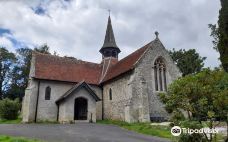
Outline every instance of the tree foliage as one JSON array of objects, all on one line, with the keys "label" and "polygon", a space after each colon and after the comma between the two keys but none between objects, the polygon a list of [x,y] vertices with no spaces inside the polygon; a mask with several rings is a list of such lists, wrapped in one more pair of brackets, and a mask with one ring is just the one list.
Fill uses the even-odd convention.
[{"label": "tree foliage", "polygon": [[16,58],[14,54],[14,53],[9,52],[6,48],[2,47],[0,47],[0,99],[4,98],[3,97],[4,91],[8,86],[6,85],[9,85],[8,82],[10,78],[10,73],[12,65],[16,60]]},{"label": "tree foliage", "polygon": [[[11,66],[11,71],[8,78],[10,79],[10,85],[8,82],[8,87],[6,90],[6,94],[5,96],[12,99],[19,98],[20,98],[21,101],[24,94],[24,93],[28,83],[30,68],[31,64],[32,52],[39,52],[45,54],[50,54],[49,50],[49,46],[46,44],[43,45],[35,48],[33,50],[29,48],[20,48],[16,50],[16,54],[14,56],[14,53],[11,53],[14,58],[16,59],[12,67]],[[12,60],[7,63],[12,64]],[[16,55],[18,56],[15,56]]]},{"label": "tree foliage", "polygon": [[21,106],[18,99],[14,100],[9,100],[7,97],[6,99],[0,100],[0,118],[2,119],[13,120],[17,119],[19,113],[20,107]]},{"label": "tree foliage", "polygon": [[202,57],[197,53],[195,49],[191,49],[187,50],[187,51],[183,49],[183,50],[181,49],[177,51],[174,48],[171,52],[170,50],[169,52],[172,58],[179,68],[182,73],[183,76],[190,74],[196,73],[200,71],[201,71],[204,66],[204,63],[203,63],[206,58],[207,57]]},{"label": "tree foliage", "polygon": [[228,1],[226,0],[220,0],[221,2],[221,8],[219,12],[218,28],[216,25],[209,24],[209,28],[211,29],[211,36],[214,37],[213,44],[214,44],[214,48],[220,53],[220,60],[225,71],[228,72]]},{"label": "tree foliage", "polygon": [[14,67],[12,71],[11,76],[12,83],[10,86],[10,88],[7,93],[9,95],[6,97],[12,98],[10,99],[20,98],[20,101],[24,95],[24,92],[28,83],[29,74],[30,70],[30,64],[32,56],[32,49],[26,48],[20,48],[16,50],[17,56],[17,62]]},{"label": "tree foliage", "polygon": [[212,128],[212,122],[215,120],[222,120],[228,122],[227,118],[228,108],[228,74],[223,71],[219,70],[214,70],[206,69],[194,75],[188,75],[182,78],[175,81],[169,86],[167,94],[160,94],[161,99],[165,104],[166,109],[170,112],[187,112],[188,118],[190,120],[195,120],[200,122],[203,120],[210,120],[209,127]]}]

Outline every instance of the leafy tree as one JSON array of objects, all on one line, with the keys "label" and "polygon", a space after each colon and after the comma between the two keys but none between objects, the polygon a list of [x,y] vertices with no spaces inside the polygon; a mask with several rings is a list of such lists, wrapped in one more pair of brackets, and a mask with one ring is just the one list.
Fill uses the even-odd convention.
[{"label": "leafy tree", "polygon": [[189,74],[197,73],[197,72],[201,71],[204,65],[204,63],[203,63],[206,58],[207,57],[202,57],[197,53],[195,49],[191,49],[187,51],[184,48],[183,50],[181,49],[177,51],[174,48],[171,52],[170,50],[169,52],[172,58],[179,68],[182,73],[183,76],[185,76]]},{"label": "leafy tree", "polygon": [[215,25],[209,24],[209,28],[211,29],[211,36],[214,37],[214,42],[213,40],[214,47],[220,54],[220,59],[222,63],[222,65],[225,71],[228,72],[228,1],[226,0],[220,0],[221,2],[221,8],[219,14],[218,27]]},{"label": "leafy tree", "polygon": [[[208,69],[206,69],[195,75],[188,75],[184,77],[173,82],[169,87],[167,94],[160,94],[161,100],[165,103],[165,107],[171,112],[187,112],[189,120],[195,120],[200,122],[200,124],[202,120],[209,120],[208,126],[212,128],[214,127],[213,122],[215,120],[223,120],[228,124],[227,116],[228,108],[228,74],[220,70],[216,70],[212,71]],[[212,141],[212,134],[209,139],[205,134],[207,141]]]},{"label": "leafy tree", "polygon": [[32,49],[26,48],[21,48],[16,50],[18,57],[17,55],[18,60],[16,64],[13,69],[12,74],[11,72],[12,83],[8,92],[8,94],[7,92],[9,98],[14,99],[19,97],[20,99],[21,100],[24,95],[25,90],[28,83],[29,74],[30,70],[30,64],[32,56]]},{"label": "leafy tree", "polygon": [[12,98],[10,99],[20,98],[21,101],[24,94],[24,93],[28,83],[30,68],[31,64],[32,54],[33,51],[38,52],[45,54],[50,54],[49,50],[49,46],[45,45],[47,44],[42,45],[42,46],[34,48],[34,50],[33,50],[29,48],[21,48],[16,50],[17,54],[17,63],[15,64],[11,74],[11,82],[10,88],[7,93],[9,95],[6,97]]},{"label": "leafy tree", "polygon": [[10,73],[12,65],[16,60],[16,58],[14,54],[14,53],[9,52],[6,48],[2,47],[0,47],[0,101],[3,97],[3,94],[5,89],[9,86],[6,85],[9,85],[8,82],[10,78]]}]

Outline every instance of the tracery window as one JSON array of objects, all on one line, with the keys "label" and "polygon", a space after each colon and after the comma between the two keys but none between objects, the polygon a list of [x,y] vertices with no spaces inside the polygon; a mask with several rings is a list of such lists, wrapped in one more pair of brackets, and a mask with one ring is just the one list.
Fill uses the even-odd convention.
[{"label": "tracery window", "polygon": [[154,70],[155,86],[155,90],[158,91],[167,91],[167,87],[166,74],[166,67],[164,62],[162,58],[160,57],[158,58],[157,58],[154,64]]}]

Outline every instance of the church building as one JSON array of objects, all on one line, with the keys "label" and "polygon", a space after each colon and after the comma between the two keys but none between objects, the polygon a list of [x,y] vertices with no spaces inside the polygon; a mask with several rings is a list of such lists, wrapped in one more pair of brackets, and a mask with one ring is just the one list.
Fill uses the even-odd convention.
[{"label": "church building", "polygon": [[28,87],[27,87],[23,101],[23,106],[22,110],[23,118],[23,122],[56,121],[63,123],[73,123],[78,121],[89,122],[96,122],[96,120],[106,119],[119,120],[129,122],[139,122],[164,121],[168,119],[169,115],[164,108],[164,106],[160,101],[158,94],[162,92],[166,92],[169,84],[181,76],[179,70],[171,58],[168,52],[160,41],[158,32],[155,32],[155,39],[119,61],[118,57],[122,50],[117,45],[115,39],[110,17],[109,15],[104,43],[99,51],[102,55],[102,59],[100,63],[93,63],[67,57],[62,57],[34,52],[32,56]]}]

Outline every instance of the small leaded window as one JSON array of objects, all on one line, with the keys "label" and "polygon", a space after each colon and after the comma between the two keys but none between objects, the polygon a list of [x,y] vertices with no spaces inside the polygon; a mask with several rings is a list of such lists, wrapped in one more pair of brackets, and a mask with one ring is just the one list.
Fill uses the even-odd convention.
[{"label": "small leaded window", "polygon": [[166,74],[166,67],[164,62],[162,58],[158,58],[158,60],[157,58],[154,64],[154,70],[155,86],[155,90],[158,91],[167,91],[167,87]]},{"label": "small leaded window", "polygon": [[48,87],[46,87],[45,94],[45,100],[50,100],[51,94],[51,89],[48,85]]},{"label": "small leaded window", "polygon": [[109,92],[109,100],[112,100],[112,89],[110,87]]}]

